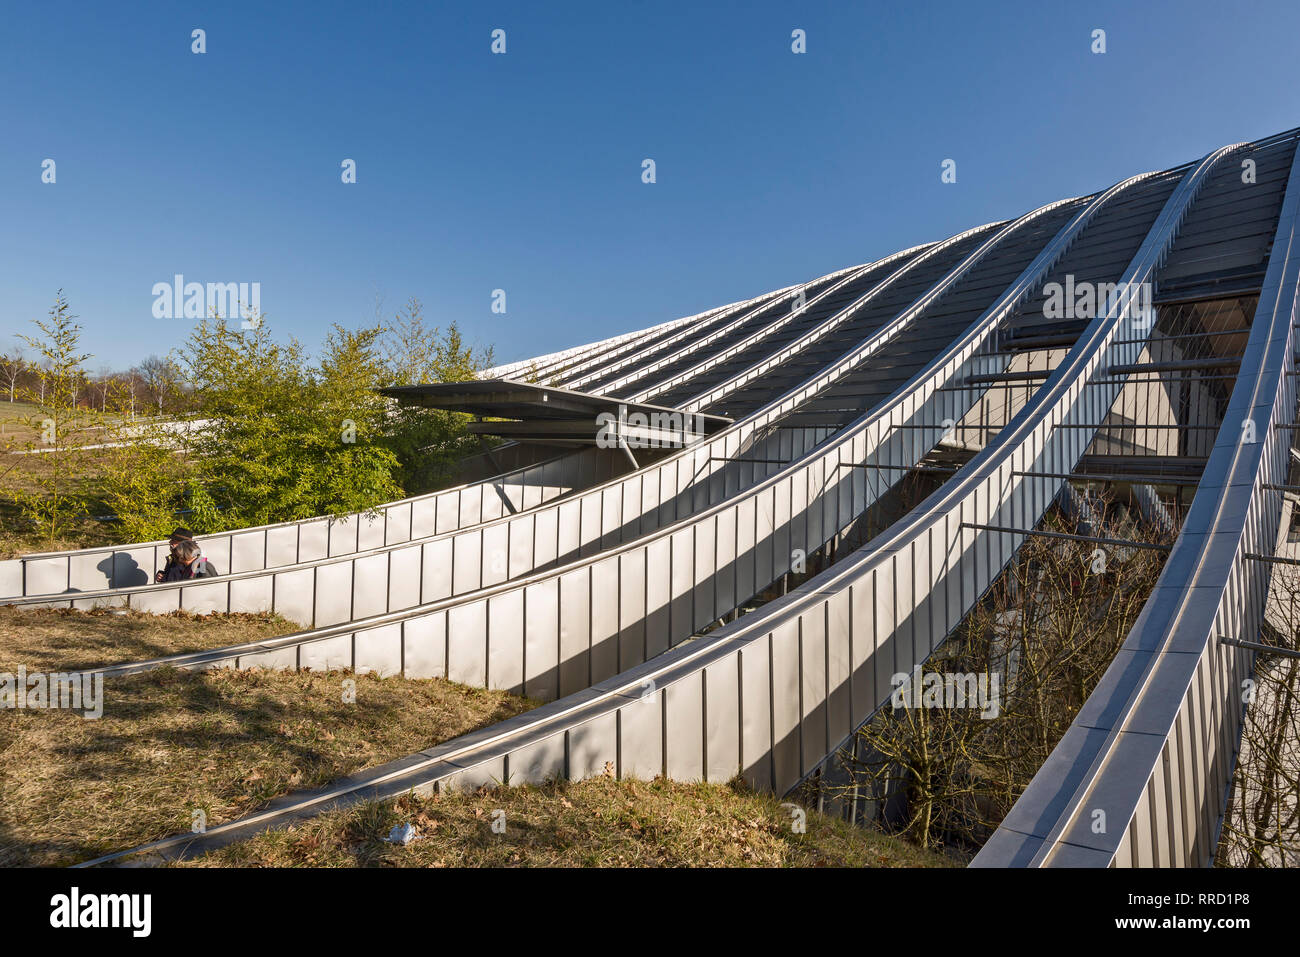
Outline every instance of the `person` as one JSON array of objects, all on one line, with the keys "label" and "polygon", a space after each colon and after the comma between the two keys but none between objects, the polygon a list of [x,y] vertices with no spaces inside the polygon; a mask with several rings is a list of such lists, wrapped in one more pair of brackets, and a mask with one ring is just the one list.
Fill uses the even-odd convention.
[{"label": "person", "polygon": [[178,580],[174,577],[169,577],[173,569],[178,563],[178,549],[182,542],[194,542],[192,532],[186,527],[177,527],[169,537],[169,556],[162,570],[157,572],[155,578],[156,584],[165,581]]},{"label": "person", "polygon": [[212,577],[218,574],[214,565],[202,555],[199,545],[191,540],[184,540],[178,543],[174,553],[176,559],[174,563],[170,559],[161,581],[166,582]]},{"label": "person", "polygon": [[163,569],[156,574],[155,581],[159,583],[218,576],[219,572],[212,563],[202,555],[202,550],[187,528],[177,527],[169,538],[170,553]]}]

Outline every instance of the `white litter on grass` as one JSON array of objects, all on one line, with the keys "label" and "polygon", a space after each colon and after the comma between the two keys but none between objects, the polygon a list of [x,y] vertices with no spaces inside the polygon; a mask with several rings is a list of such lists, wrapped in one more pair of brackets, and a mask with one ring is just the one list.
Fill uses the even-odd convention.
[{"label": "white litter on grass", "polygon": [[418,835],[413,825],[409,822],[404,824],[393,827],[388,837],[384,839],[386,842],[404,845],[407,845],[416,840],[422,839],[423,835]]}]

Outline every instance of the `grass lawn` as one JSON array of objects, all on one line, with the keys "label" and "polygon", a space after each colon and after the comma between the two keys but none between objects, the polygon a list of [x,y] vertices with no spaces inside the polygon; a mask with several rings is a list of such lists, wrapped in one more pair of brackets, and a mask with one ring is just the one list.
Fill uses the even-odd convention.
[{"label": "grass lawn", "polygon": [[[2,710],[0,720],[0,866],[52,866],[68,864],[190,830],[193,811],[202,809],[210,826],[250,814],[286,791],[319,786],[361,769],[395,759],[530,709],[535,703],[505,693],[475,689],[441,680],[380,679],[371,675],[218,670],[192,673],[170,669],[104,683],[104,715],[96,720],[59,710]],[[346,679],[356,680],[355,703],[344,703]]]},{"label": "grass lawn", "polygon": [[[210,826],[249,815],[284,793],[315,787],[529,710],[535,701],[441,681],[332,674],[222,670],[191,673],[167,670],[105,682],[103,717],[93,721],[66,711],[0,711],[0,866],[62,866],[188,830],[198,809]],[[191,866],[576,866],[951,867],[965,862],[918,848],[897,838],[808,811],[805,834],[794,831],[790,807],[742,785],[599,779],[367,803],[252,838],[187,863]],[[151,615],[107,609],[76,611],[0,607],[0,671],[69,671],[275,637],[298,629],[276,615]],[[58,542],[28,532],[11,499],[0,493],[0,559],[27,552],[113,544],[116,526],[86,518],[75,522]],[[4,454],[31,438],[18,407],[0,411],[0,489],[37,488],[51,458]],[[76,479],[94,511],[101,474],[94,459]],[[394,825],[411,822],[423,838],[401,847],[382,841]],[[356,703],[344,702],[344,681],[356,681]]]},{"label": "grass lawn", "polygon": [[[411,796],[330,812],[283,830],[270,831],[187,862],[180,866],[363,867],[954,867],[965,861],[917,848],[899,839],[808,810],[805,833],[795,833],[791,810],[773,796],[751,792],[740,782],[724,785],[596,778],[581,782],[561,782],[437,795],[424,800]],[[393,827],[410,822],[422,838],[404,846],[384,842]]]},{"label": "grass lawn", "polygon": [[[281,794],[326,783],[527,710],[532,701],[441,681],[330,674],[222,670],[190,673],[168,670],[106,682],[103,718],[93,721],[62,711],[0,711],[0,866],[63,865],[189,830],[193,811],[202,809],[210,826],[247,815]],[[242,842],[191,863],[222,866],[955,866],[962,862],[810,811],[804,835],[792,831],[790,809],[743,786],[596,780],[364,804]],[[0,607],[0,671],[64,671],[276,636],[293,630],[293,624],[273,615],[148,615]],[[411,821],[425,838],[402,848],[383,842],[393,825]],[[356,704],[343,703],[343,680],[357,682]],[[495,810],[505,810],[506,833],[491,831]]]},{"label": "grass lawn", "polygon": [[35,404],[22,401],[9,402],[7,392],[0,403],[0,451],[9,448],[20,448],[35,440],[39,433],[35,425],[39,409]]},{"label": "grass lawn", "polygon": [[0,605],[0,670],[11,670],[22,664],[30,671],[77,670],[215,648],[284,635],[300,630],[298,625],[275,614],[216,614],[197,616],[182,611],[158,616],[124,609],[99,609],[87,611],[60,609],[30,609]]}]

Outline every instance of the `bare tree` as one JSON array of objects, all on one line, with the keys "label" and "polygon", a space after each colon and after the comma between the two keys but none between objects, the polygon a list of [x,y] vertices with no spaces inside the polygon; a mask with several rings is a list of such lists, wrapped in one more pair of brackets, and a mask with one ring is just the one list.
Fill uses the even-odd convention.
[{"label": "bare tree", "polygon": [[157,415],[162,416],[166,403],[175,398],[179,375],[175,363],[168,359],[155,356],[149,357],[140,364],[137,371],[146,393],[157,406]]},{"label": "bare tree", "polygon": [[[1049,755],[1109,665],[1137,617],[1164,564],[1162,551],[1130,547],[1101,549],[1092,543],[1034,537],[1026,541],[1016,559],[953,636],[915,673],[895,676],[895,697],[855,734],[852,747],[839,758],[847,772],[833,797],[850,797],[883,825],[926,847],[954,846],[974,851],[992,833]],[[1116,540],[1168,543],[1173,534],[1133,520],[1123,511],[1091,528],[1090,534]],[[1084,530],[1057,514],[1048,525],[1057,531]],[[969,701],[976,688],[985,700]]]},{"label": "bare tree", "polygon": [[[1258,868],[1294,867],[1300,864],[1300,659],[1294,657],[1300,632],[1300,568],[1283,562],[1272,566],[1267,608],[1259,640],[1280,650],[1257,654],[1254,675],[1240,690],[1245,712],[1239,756],[1235,766],[1230,799],[1224,818],[1216,860],[1221,865]],[[1275,554],[1291,561],[1300,556],[1300,501],[1290,494],[1285,496],[1283,519]]]},{"label": "bare tree", "polygon": [[114,373],[107,367],[102,365],[97,375],[93,378],[88,380],[88,384],[94,399],[98,402],[100,413],[106,413],[109,394],[113,391],[114,381]]},{"label": "bare tree", "polygon": [[15,403],[17,385],[27,367],[24,351],[21,346],[14,346],[0,357],[0,382],[7,386],[10,404]]},{"label": "bare tree", "polygon": [[126,410],[133,421],[136,413],[137,397],[142,387],[141,377],[137,369],[131,369],[119,375],[122,396],[125,400]]}]

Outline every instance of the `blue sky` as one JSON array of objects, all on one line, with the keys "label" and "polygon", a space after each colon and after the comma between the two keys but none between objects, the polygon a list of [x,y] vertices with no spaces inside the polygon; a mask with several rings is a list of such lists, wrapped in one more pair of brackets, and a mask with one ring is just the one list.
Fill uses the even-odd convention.
[{"label": "blue sky", "polygon": [[[548,3],[11,4],[0,37],[0,349],[64,288],[83,324],[92,367],[124,367],[183,342],[187,320],[153,318],[153,285],[181,272],[189,282],[260,282],[262,307],[274,329],[316,346],[331,322],[357,326],[417,295],[434,322],[454,321],[505,362],[673,319],[1105,186],[1127,175],[1191,160],[1223,144],[1300,125],[1295,68],[1300,3],[998,3],[608,2]],[[490,53],[492,29],[506,30],[506,54]],[[192,29],[206,30],[206,54],[191,53]],[[356,160],[357,183],[342,184],[340,163]],[[957,183],[941,183],[941,162],[957,161]],[[807,53],[791,53],[793,29],[806,30]],[[1091,31],[1105,29],[1107,52],[1091,53]],[[506,290],[506,314],[490,311],[494,288]],[[44,159],[56,160],[57,182],[40,182]],[[641,182],[644,158],[655,160],[657,183]]]}]

